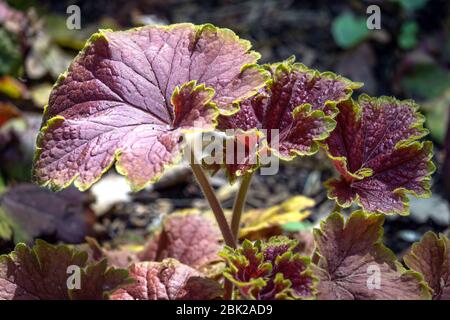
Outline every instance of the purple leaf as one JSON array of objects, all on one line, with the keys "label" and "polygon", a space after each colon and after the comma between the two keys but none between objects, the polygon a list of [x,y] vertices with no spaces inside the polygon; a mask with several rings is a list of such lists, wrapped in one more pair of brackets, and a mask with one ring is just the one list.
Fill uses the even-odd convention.
[{"label": "purple leaf", "polygon": [[432,153],[432,142],[417,142],[428,133],[422,126],[424,119],[422,115],[417,112],[418,106],[409,100],[401,101],[389,97],[371,98],[366,95],[361,95],[358,102],[348,101],[338,105],[340,112],[336,118],[337,126],[328,139],[324,143],[329,155],[340,174],[340,178],[329,180],[326,184],[329,189],[329,197],[335,199],[340,206],[349,207],[354,200],[366,211],[371,212],[408,214],[408,209],[406,193],[410,193],[418,197],[428,197],[430,192],[430,178],[435,168],[431,161]]},{"label": "purple leaf", "polygon": [[382,226],[384,219],[383,214],[368,214],[361,211],[355,211],[345,222],[343,216],[335,211],[322,222],[320,228],[315,230],[314,234],[316,245],[315,259],[316,263],[315,274],[320,279],[318,287],[319,294],[318,298],[324,300],[360,300],[391,299],[407,300],[430,299],[430,293],[420,274],[412,271],[406,271],[396,259],[395,254],[382,244],[383,231]]},{"label": "purple leaf", "polygon": [[52,92],[44,116],[44,122],[37,144],[34,172],[37,181],[54,189],[61,189],[73,182],[82,190],[89,188],[116,161],[116,169],[126,176],[134,189],[140,189],[158,178],[165,168],[179,159],[181,136],[185,130],[214,128],[218,108],[223,113],[234,112],[236,103],[255,94],[265,83],[267,73],[254,64],[260,55],[250,49],[249,41],[240,40],[231,30],[217,28],[211,25],[176,24],[168,27],[152,26],[122,32],[102,31],[92,36],[87,45],[70,66],[68,72],[60,76]]},{"label": "purple leaf", "polygon": [[[269,148],[261,142],[257,147],[259,155],[264,153],[268,155],[272,153],[285,160],[290,160],[299,155],[311,155],[318,151],[318,142],[326,138],[336,125],[333,119],[337,112],[336,104],[349,98],[353,90],[360,87],[361,85],[329,72],[320,73],[290,59],[284,62],[265,66],[271,72],[272,76],[266,87],[253,97],[245,100],[240,104],[241,108],[237,113],[231,116],[220,116],[218,120],[218,128],[224,131],[228,129],[247,131],[257,129],[264,132]],[[231,179],[257,168],[259,164],[254,161],[241,161],[241,163],[231,164],[227,162],[227,170]],[[278,146],[274,141],[274,136],[278,136],[279,141]],[[244,155],[248,158],[252,156],[252,150]]]}]

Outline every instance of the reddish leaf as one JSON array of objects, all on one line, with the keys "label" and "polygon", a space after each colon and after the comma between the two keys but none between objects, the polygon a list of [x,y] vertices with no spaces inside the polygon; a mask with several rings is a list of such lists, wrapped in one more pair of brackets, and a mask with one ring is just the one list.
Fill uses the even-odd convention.
[{"label": "reddish leaf", "polygon": [[329,189],[329,197],[335,199],[340,206],[349,207],[354,200],[366,211],[371,212],[408,214],[408,209],[406,193],[410,193],[418,197],[427,197],[430,193],[430,177],[434,170],[434,166],[431,161],[432,153],[432,142],[421,142],[415,141],[428,133],[422,126],[424,119],[417,111],[418,106],[411,101],[399,101],[389,97],[372,98],[362,94],[358,102],[349,101],[338,105],[340,112],[337,118],[337,127],[325,142],[325,146],[328,152],[341,176],[337,179],[331,179],[326,184]]},{"label": "reddish leaf", "polygon": [[[0,298],[8,300],[14,299],[38,299],[42,300],[65,299],[103,299],[111,291],[129,282],[126,270],[107,268],[106,263],[102,262],[86,267],[87,256],[86,252],[78,252],[64,245],[54,246],[38,239],[35,246],[31,249],[23,244],[18,244],[12,254],[0,256]],[[69,289],[68,282],[70,275],[70,266],[80,267],[80,288]]]},{"label": "reddish leaf", "polygon": [[182,263],[197,269],[202,269],[212,263],[220,260],[218,253],[222,247],[220,243],[222,238],[218,229],[213,223],[213,221],[207,217],[195,214],[170,214],[163,222],[162,231],[151,239],[144,250],[139,254],[139,258],[143,261],[161,261],[167,258],[174,258],[178,260]]},{"label": "reddish leaf", "polygon": [[430,295],[427,287],[419,273],[411,271],[405,271],[392,252],[382,244],[383,224],[384,216],[380,214],[367,214],[361,211],[357,211],[350,216],[344,224],[344,217],[339,213],[333,213],[321,223],[321,228],[315,230],[317,266],[315,273],[320,279],[318,287],[319,294],[317,298],[325,300],[398,299],[428,299]]},{"label": "reddish leaf", "polygon": [[[248,131],[253,129],[266,130],[265,135],[271,151],[283,159],[289,160],[298,155],[311,155],[318,151],[318,141],[325,139],[335,127],[335,122],[332,118],[336,113],[336,104],[350,97],[353,89],[359,88],[360,84],[354,83],[344,78],[328,72],[322,73],[309,69],[303,65],[291,60],[265,67],[272,72],[272,78],[265,89],[255,96],[242,102],[239,112],[229,117],[220,116],[218,122],[218,128],[222,130],[230,129]],[[238,171],[227,164],[227,169],[233,174],[242,175],[244,172],[254,170],[257,164],[249,165],[244,160]],[[279,137],[279,146],[275,142],[275,136]],[[252,152],[245,154],[246,158],[252,156]],[[273,130],[279,130],[279,135]],[[261,144],[258,148],[265,148]]]},{"label": "reddish leaf", "polygon": [[315,297],[315,280],[309,267],[310,259],[307,257],[302,257],[296,252],[297,246],[297,241],[281,237],[275,238],[275,237],[264,243],[257,241],[253,243],[247,240],[244,241],[241,248],[234,250],[228,247],[221,253],[222,257],[226,260],[228,266],[224,274],[224,276],[234,283],[239,289],[240,294],[247,299],[267,300],[280,299],[309,299]]},{"label": "reddish leaf", "polygon": [[199,272],[181,263],[174,259],[167,259],[161,262],[142,262],[132,265],[129,270],[131,276],[135,281],[127,287],[118,290],[110,296],[112,300],[207,300],[216,299],[222,296],[223,292],[219,284],[215,281],[206,278]]},{"label": "reddish leaf", "polygon": [[429,286],[433,291],[433,299],[438,300],[450,300],[450,240],[444,235],[437,236],[432,232],[428,232],[423,237],[420,242],[413,244],[411,250],[404,258],[405,263],[409,268],[422,274]]},{"label": "reddish leaf", "polygon": [[195,128],[201,130],[214,128],[217,113],[216,106],[225,113],[234,111],[233,104],[254,94],[265,84],[266,73],[254,64],[260,55],[251,50],[249,42],[241,40],[230,30],[216,28],[211,25],[176,24],[168,27],[150,26],[122,32],[102,31],[92,37],[85,48],[72,63],[68,72],[60,76],[52,92],[45,113],[42,131],[38,139],[34,174],[38,182],[56,189],[65,187],[72,182],[82,190],[88,189],[116,160],[116,169],[127,177],[134,189],[140,189],[158,178],[165,168],[180,158],[180,139],[183,132]]}]

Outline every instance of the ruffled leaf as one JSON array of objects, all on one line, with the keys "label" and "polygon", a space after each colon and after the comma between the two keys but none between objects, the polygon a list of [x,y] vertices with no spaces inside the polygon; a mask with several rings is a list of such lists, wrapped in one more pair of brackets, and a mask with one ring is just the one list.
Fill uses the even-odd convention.
[{"label": "ruffled leaf", "polygon": [[389,300],[424,299],[430,299],[429,291],[420,274],[412,271],[405,271],[392,252],[382,244],[383,224],[384,216],[380,214],[367,214],[357,210],[344,222],[343,216],[338,212],[333,213],[321,223],[321,229],[315,229],[314,233],[316,244],[316,250],[315,254],[316,266],[315,273],[320,279],[318,287],[318,298],[325,300],[358,300],[385,299]]},{"label": "ruffled leaf", "polygon": [[[336,125],[333,119],[337,111],[336,104],[349,98],[353,89],[359,88],[360,84],[352,82],[344,78],[328,72],[322,73],[310,69],[299,63],[293,63],[293,59],[284,62],[266,66],[273,76],[266,87],[253,97],[243,101],[240,105],[240,111],[230,117],[220,116],[218,120],[218,128],[222,130],[231,129],[245,131],[256,129],[263,131],[270,151],[264,151],[269,155],[273,153],[282,159],[289,160],[298,155],[311,155],[318,151],[318,142],[326,138]],[[253,170],[257,163],[252,166],[244,166],[237,172],[240,176],[247,171]],[[265,148],[264,144],[259,146],[261,148]],[[245,157],[251,157],[250,153]],[[228,168],[229,163],[225,162]]]},{"label": "ruffled leaf", "polygon": [[267,74],[254,64],[260,55],[251,50],[249,42],[241,40],[230,30],[216,28],[211,25],[176,24],[168,27],[151,26],[119,32],[103,31],[92,36],[87,45],[73,62],[66,73],[60,76],[52,92],[45,112],[43,125],[37,144],[34,174],[39,183],[57,189],[63,188],[73,182],[82,190],[89,188],[116,160],[116,169],[126,176],[134,189],[140,189],[159,177],[165,168],[179,160],[181,133],[194,128],[201,130],[214,128],[218,108],[224,113],[232,112],[236,103],[255,94],[265,83]]},{"label": "ruffled leaf", "polygon": [[243,241],[242,247],[234,250],[226,246],[221,255],[227,262],[227,266],[224,275],[237,286],[242,297],[246,299],[266,300],[281,299],[310,299],[315,297],[315,284],[316,280],[312,275],[311,269],[309,268],[310,260],[308,257],[302,257],[296,251],[297,241],[281,237],[275,238],[275,237],[266,242],[257,241],[253,243],[248,240]]},{"label": "ruffled leaf", "polygon": [[[13,300],[24,300],[83,299],[104,299],[111,291],[129,283],[128,271],[120,269],[108,268],[105,261],[87,266],[87,253],[76,251],[65,245],[54,246],[38,239],[34,247],[30,248],[23,244],[18,244],[12,254],[0,256],[0,299]],[[79,288],[69,288],[70,275],[76,276],[77,272],[72,267],[79,267]]]},{"label": "ruffled leaf", "polygon": [[167,258],[174,258],[187,265],[196,269],[205,269],[212,263],[217,262],[221,260],[218,254],[222,247],[221,243],[222,239],[220,232],[212,220],[203,215],[197,214],[174,213],[165,218],[162,224],[162,230],[150,239],[144,250],[139,253],[139,258],[143,261],[161,261]]},{"label": "ruffled leaf", "polygon": [[410,252],[404,256],[404,261],[409,268],[422,274],[429,286],[433,291],[433,299],[438,300],[450,300],[450,240],[444,235],[438,236],[432,232],[427,232],[418,243],[413,244]]},{"label": "ruffled leaf", "polygon": [[185,265],[174,259],[166,259],[161,262],[142,262],[132,265],[129,269],[130,275],[134,279],[134,283],[124,288],[118,290],[111,295],[111,300],[210,300],[219,298],[223,295],[223,291],[219,283],[210,279],[206,278],[199,272]]},{"label": "ruffled leaf", "polygon": [[371,212],[408,214],[408,209],[406,193],[410,193],[418,197],[427,197],[430,193],[430,177],[434,170],[434,166],[431,161],[432,153],[432,145],[429,141],[421,143],[416,141],[428,133],[423,127],[424,117],[417,112],[418,106],[411,101],[399,101],[389,97],[373,98],[361,95],[358,102],[348,101],[338,106],[340,113],[336,118],[337,126],[325,143],[325,147],[341,176],[337,179],[331,179],[326,184],[329,189],[329,197],[335,199],[340,206],[348,207],[355,201],[366,211]]}]

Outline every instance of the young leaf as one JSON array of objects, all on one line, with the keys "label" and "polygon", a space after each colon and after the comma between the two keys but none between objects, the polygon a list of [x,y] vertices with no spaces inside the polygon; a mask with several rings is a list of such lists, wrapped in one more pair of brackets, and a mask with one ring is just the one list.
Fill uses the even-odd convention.
[{"label": "young leaf", "polygon": [[406,193],[410,193],[418,197],[428,197],[430,193],[430,177],[435,168],[431,161],[432,153],[432,145],[429,141],[421,143],[416,140],[428,134],[422,125],[424,121],[423,116],[417,112],[418,106],[411,101],[399,101],[390,97],[371,98],[366,95],[361,95],[358,102],[348,101],[339,105],[340,112],[336,118],[337,126],[325,143],[325,147],[329,155],[340,174],[340,178],[327,181],[326,185],[329,189],[328,196],[344,207],[349,207],[354,200],[367,212],[393,213],[408,214],[408,207]]},{"label": "young leaf", "polygon": [[210,300],[219,298],[223,295],[223,291],[219,284],[215,281],[204,277],[201,273],[185,265],[174,259],[166,259],[161,262],[142,262],[132,265],[129,269],[130,275],[134,279],[134,283],[122,289],[118,290],[111,295],[111,300]]},{"label": "young leaf", "polygon": [[429,286],[433,291],[433,299],[438,300],[450,300],[450,240],[444,235],[438,236],[432,232],[427,232],[418,243],[413,244],[410,252],[404,256],[405,263],[409,268],[422,274]]},{"label": "young leaf", "polygon": [[[78,252],[65,245],[54,246],[38,239],[34,247],[30,248],[23,244],[18,244],[12,254],[0,256],[0,299],[28,299],[50,300],[57,299],[104,299],[108,293],[129,282],[126,270],[107,268],[106,263],[102,262],[86,267],[87,256],[86,252]],[[68,284],[72,283],[69,278],[72,271],[74,276],[77,276],[77,271],[68,267],[79,268],[80,282],[78,287],[70,288]],[[78,282],[74,280],[75,285]]]},{"label": "young leaf", "polygon": [[45,112],[43,125],[37,144],[34,173],[37,181],[54,189],[61,189],[73,182],[82,190],[89,188],[116,161],[116,169],[126,176],[134,189],[140,189],[159,177],[166,167],[178,160],[180,153],[180,140],[182,132],[195,128],[199,130],[213,129],[218,107],[224,113],[234,112],[234,104],[255,94],[266,82],[267,73],[254,64],[260,55],[250,49],[250,42],[239,39],[231,30],[217,28],[211,25],[176,24],[167,27],[151,26],[119,32],[102,31],[92,36],[87,45],[73,62],[68,71],[60,76],[52,92]]},{"label": "young leaf", "polygon": [[315,287],[316,279],[312,276],[312,272],[309,266],[311,260],[307,257],[303,257],[296,253],[297,241],[281,237],[277,238],[273,237],[269,241],[264,243],[257,241],[253,243],[248,240],[243,241],[242,247],[235,250],[227,247],[221,252],[221,256],[227,261],[227,266],[224,275],[237,286],[242,297],[246,299],[266,300],[281,299],[310,299],[315,297]]},{"label": "young leaf", "polygon": [[318,298],[326,300],[395,299],[405,300],[410,299],[430,299],[429,291],[420,274],[412,271],[405,271],[392,252],[382,244],[384,215],[378,214],[368,214],[361,211],[356,211],[349,217],[345,223],[342,215],[336,212],[331,214],[326,220],[322,221],[320,229],[315,229],[314,234],[316,245],[316,264],[315,273],[320,279],[318,287]]},{"label": "young leaf", "polygon": [[[336,104],[349,98],[353,89],[359,88],[360,84],[354,83],[349,80],[329,72],[320,73],[290,59],[290,60],[265,67],[271,71],[272,77],[269,81],[266,88],[253,97],[245,100],[240,104],[240,110],[232,116],[220,116],[218,120],[218,129],[224,130],[229,129],[237,129],[243,131],[249,131],[255,128],[261,130],[267,130],[266,135],[268,146],[273,153],[282,159],[289,160],[298,155],[311,155],[318,151],[318,141],[325,139],[335,127],[334,117],[337,111]],[[236,174],[241,175],[247,171],[251,171],[252,166],[244,165]],[[275,135],[279,137],[279,146],[275,145],[274,140]],[[279,130],[278,134],[273,130]],[[250,153],[247,157],[253,156]]]},{"label": "young leaf", "polygon": [[151,239],[144,249],[138,256],[143,261],[161,261],[167,258],[174,258],[187,265],[196,269],[201,269],[214,262],[220,261],[218,254],[222,246],[220,242],[222,238],[218,228],[214,225],[213,220],[198,214],[186,214],[181,213],[170,215],[164,219],[162,230]]}]

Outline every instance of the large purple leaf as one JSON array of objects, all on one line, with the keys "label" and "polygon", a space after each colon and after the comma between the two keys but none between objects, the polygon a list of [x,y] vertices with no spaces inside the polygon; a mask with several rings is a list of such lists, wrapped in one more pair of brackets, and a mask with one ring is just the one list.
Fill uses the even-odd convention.
[{"label": "large purple leaf", "polygon": [[373,98],[361,95],[358,102],[348,101],[338,105],[340,112],[336,118],[337,126],[325,143],[325,147],[334,164],[341,176],[337,179],[332,179],[327,182],[329,189],[329,197],[335,199],[341,206],[348,207],[354,200],[363,207],[365,211],[371,212],[407,214],[408,210],[406,193],[410,193],[418,197],[429,197],[430,177],[434,170],[434,166],[431,161],[432,151],[432,142],[417,142],[428,133],[422,126],[424,119],[417,111],[418,106],[411,101],[399,101],[389,97]]},{"label": "large purple leaf", "polygon": [[[224,130],[231,129],[245,131],[256,129],[264,131],[270,151],[266,150],[265,144],[260,144],[259,148],[264,149],[268,156],[272,151],[282,159],[289,160],[298,155],[312,155],[319,149],[318,141],[325,139],[335,127],[335,122],[332,118],[337,114],[336,104],[347,99],[351,96],[353,89],[359,88],[361,85],[329,72],[320,73],[290,59],[285,62],[264,66],[270,71],[272,76],[266,87],[253,97],[245,100],[240,105],[240,110],[232,116],[220,116],[218,120],[218,129]],[[241,161],[240,165],[226,163],[230,175],[240,175],[253,169],[258,165],[254,162]],[[279,145],[274,144],[275,135],[279,140]],[[250,152],[246,157],[252,157]]]},{"label": "large purple leaf", "polygon": [[315,230],[314,234],[316,245],[315,259],[316,265],[315,273],[320,279],[318,287],[318,298],[324,300],[373,300],[377,299],[386,300],[406,300],[429,299],[430,293],[420,274],[412,271],[406,271],[396,259],[395,255],[382,244],[384,215],[380,214],[368,214],[361,211],[355,211],[345,222],[343,216],[339,213],[335,212],[323,221],[320,228]]},{"label": "large purple leaf", "polygon": [[216,28],[211,25],[176,24],[168,27],[152,26],[122,32],[102,31],[92,36],[86,47],[73,62],[66,73],[60,76],[52,92],[45,112],[42,132],[38,138],[34,172],[37,182],[59,190],[72,182],[80,189],[87,189],[116,161],[116,169],[126,176],[134,189],[139,189],[158,178],[167,166],[178,160],[180,153],[180,138],[184,130],[214,128],[218,108],[223,113],[230,113],[234,111],[236,103],[253,95],[265,84],[267,73],[254,64],[260,55],[250,49],[250,42],[241,40],[230,30]]}]

